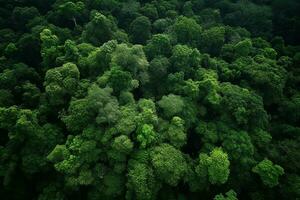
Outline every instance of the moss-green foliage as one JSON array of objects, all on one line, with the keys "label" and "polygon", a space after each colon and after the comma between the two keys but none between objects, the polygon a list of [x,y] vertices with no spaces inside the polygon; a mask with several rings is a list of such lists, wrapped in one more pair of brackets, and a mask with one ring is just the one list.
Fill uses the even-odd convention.
[{"label": "moss-green foliage", "polygon": [[231,190],[227,192],[226,193],[225,197],[223,194],[219,194],[214,197],[214,200],[237,200],[237,194],[232,190]]},{"label": "moss-green foliage", "polygon": [[228,155],[221,150],[223,149],[215,148],[211,153],[210,151],[210,155],[208,155],[204,153],[200,153],[199,158],[199,163],[196,167],[195,170],[198,176],[203,179],[208,179],[208,181],[212,184],[225,184],[229,176],[230,171],[229,169],[230,163],[228,159]]},{"label": "moss-green foliage", "polygon": [[188,0],[20,0],[16,1],[0,0],[0,197],[6,200],[32,199],[45,200],[97,200],[102,199],[153,200],[157,199],[184,200],[212,199],[217,200],[258,199],[274,199],[291,200],[300,198],[300,54],[300,5],[298,0]]},{"label": "moss-green foliage", "polygon": [[284,171],[282,167],[278,165],[274,165],[271,160],[265,159],[258,164],[252,169],[253,172],[259,174],[260,177],[262,181],[266,186],[273,187],[277,185],[278,185],[278,181],[279,177],[280,176],[284,174]]}]

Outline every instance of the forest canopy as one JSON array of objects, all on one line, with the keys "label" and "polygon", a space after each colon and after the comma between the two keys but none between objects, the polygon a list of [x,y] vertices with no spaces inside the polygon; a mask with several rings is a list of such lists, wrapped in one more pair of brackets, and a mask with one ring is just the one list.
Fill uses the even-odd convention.
[{"label": "forest canopy", "polygon": [[20,0],[14,1],[0,0],[0,196],[6,200],[111,200],[115,199],[138,200],[196,200],[200,199],[215,200],[271,200],[276,199],[289,200],[300,199],[300,2],[296,0],[74,0]]}]

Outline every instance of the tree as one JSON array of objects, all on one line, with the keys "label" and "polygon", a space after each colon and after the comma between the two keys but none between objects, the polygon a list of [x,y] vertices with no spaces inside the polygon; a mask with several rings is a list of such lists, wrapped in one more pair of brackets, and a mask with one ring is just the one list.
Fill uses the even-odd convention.
[{"label": "tree", "polygon": [[13,95],[9,90],[1,89],[0,90],[0,105],[1,107],[5,107],[10,106],[14,104],[14,100],[12,99],[14,99]]},{"label": "tree", "polygon": [[69,62],[77,62],[77,59],[78,61],[80,55],[78,47],[77,47],[75,42],[71,40],[66,40],[64,46],[65,51],[65,55],[63,59],[64,60],[68,61]]},{"label": "tree", "polygon": [[86,25],[85,30],[82,34],[82,38],[87,42],[91,43],[96,46],[99,46],[108,41],[112,39],[117,27],[116,26],[114,22],[102,14],[98,12],[96,12],[91,14],[91,21]]},{"label": "tree", "polygon": [[145,124],[139,127],[138,127],[137,131],[136,135],[137,134],[136,140],[140,143],[140,147],[143,148],[145,148],[150,145],[157,140],[157,133],[152,129],[154,129],[153,125],[152,125]]},{"label": "tree", "polygon": [[168,18],[160,18],[153,22],[153,32],[157,33],[161,33],[165,32],[172,23],[172,20]]},{"label": "tree", "polygon": [[170,95],[165,96],[164,95],[160,101],[158,101],[159,108],[160,106],[163,110],[163,112],[167,118],[173,117],[174,115],[179,114],[183,111],[184,107],[184,102],[181,96],[176,95],[172,94],[168,94]]},{"label": "tree", "polygon": [[252,44],[251,40],[247,39],[242,41],[241,41],[237,43],[234,47],[235,53],[237,57],[241,57],[248,56],[251,51],[252,45]]},{"label": "tree", "polygon": [[120,136],[114,138],[114,139],[111,146],[112,146],[112,150],[108,153],[109,157],[119,162],[123,162],[126,161],[126,157],[132,152],[134,144],[133,143],[128,136],[124,135],[120,135]]},{"label": "tree", "polygon": [[141,11],[143,15],[148,17],[149,19],[153,20],[158,18],[158,12],[156,8],[153,4],[147,3],[146,2],[145,6],[141,7]]},{"label": "tree", "polygon": [[173,117],[167,131],[167,135],[168,139],[172,145],[178,148],[179,148],[186,144],[187,140],[187,136],[186,131],[184,125],[184,120],[183,120],[179,117],[175,117],[177,116]]},{"label": "tree", "polygon": [[75,133],[79,133],[83,130],[90,124],[96,123],[100,125],[101,124],[115,124],[120,116],[119,106],[116,98],[111,96],[112,90],[111,88],[100,88],[96,85],[92,85],[88,90],[88,94],[85,98],[81,99],[75,99],[71,101],[68,110],[68,112],[63,114],[61,118],[66,125],[68,130]]},{"label": "tree", "polygon": [[10,69],[6,69],[1,72],[3,73],[0,73],[0,78],[1,88],[6,89],[11,89],[17,84],[17,80],[15,76],[15,71]]},{"label": "tree", "polygon": [[136,44],[145,44],[148,39],[150,38],[151,34],[151,23],[148,17],[142,16],[140,16],[133,20],[131,24],[130,23],[130,27],[131,41]]},{"label": "tree", "polygon": [[9,58],[15,58],[18,50],[15,44],[16,43],[9,43],[6,47],[4,51],[4,55]]},{"label": "tree", "polygon": [[225,23],[229,24],[233,26],[239,26],[244,27],[248,30],[253,33],[254,36],[262,36],[266,37],[270,36],[270,33],[272,29],[272,19],[271,21],[272,13],[270,7],[266,6],[260,6],[251,2],[240,2],[236,4],[236,9],[231,12],[227,13],[224,18]]},{"label": "tree", "polygon": [[173,147],[173,146],[166,144],[161,144],[160,146],[154,147],[150,153],[151,158],[151,162],[153,166],[154,170],[155,173],[158,178],[159,179],[172,186],[176,186],[181,178],[183,178],[183,177],[187,171],[187,164],[181,152]]},{"label": "tree", "polygon": [[[140,99],[138,102],[137,106],[139,114],[138,113],[136,121],[138,126],[142,126],[145,124],[153,124],[152,125],[156,126],[158,122],[158,117],[157,115],[155,103],[150,99]],[[149,126],[145,129],[148,130],[152,130],[148,133],[153,133],[151,126],[149,128]]]},{"label": "tree", "polygon": [[249,89],[242,88],[238,86],[226,83],[223,83],[220,88],[220,92],[222,96],[221,102],[221,106],[224,110],[223,114],[222,119],[226,121],[232,119],[239,125],[245,126],[249,128],[260,128],[264,129],[268,123],[268,116],[263,106],[262,98],[253,92],[248,90]]},{"label": "tree", "polygon": [[71,97],[70,96],[74,94],[77,88],[80,74],[78,69],[76,65],[72,63],[67,63],[60,67],[51,69],[47,71],[44,84],[45,86],[47,97],[48,95],[49,102],[51,105],[56,106],[62,105],[68,100],[66,99]]},{"label": "tree", "polygon": [[56,66],[55,65],[55,61],[56,59],[60,54],[60,52],[58,48],[59,42],[59,38],[55,35],[53,34],[51,30],[47,29],[44,29],[40,34],[40,39],[42,43],[41,46],[41,55],[43,59],[43,63],[44,67],[48,68],[49,67],[52,65]]},{"label": "tree", "polygon": [[80,72],[84,74],[86,78],[87,77],[91,77],[89,76],[95,77],[99,76],[101,74],[107,70],[108,70],[110,64],[112,60],[112,54],[116,49],[117,45],[117,41],[113,40],[112,40],[103,44],[100,48],[94,49],[89,50],[89,51],[86,56],[82,57],[82,58],[79,62]]},{"label": "tree", "polygon": [[136,130],[137,124],[136,120],[137,120],[138,113],[136,107],[131,104],[132,102],[128,104],[132,106],[124,106],[120,107],[120,117],[116,124],[116,128],[120,134],[123,134],[128,135],[132,133]]},{"label": "tree", "polygon": [[232,161],[238,161],[238,163],[245,167],[247,167],[252,161],[254,153],[254,147],[252,143],[251,139],[247,133],[243,131],[238,132],[231,130],[227,130],[228,132],[221,135],[220,137],[222,137],[223,141],[222,145],[224,149],[228,154],[230,157]]},{"label": "tree", "polygon": [[59,5],[58,6],[57,11],[60,16],[69,19],[67,20],[72,20],[74,22],[74,26],[77,26],[77,19],[75,19],[81,16],[85,8],[85,4],[83,2],[79,1],[75,3],[70,1],[67,2]]},{"label": "tree", "polygon": [[[149,64],[149,71],[148,69],[149,79],[150,79],[145,89],[145,93],[151,91],[151,93],[160,94],[164,94],[167,87],[167,85],[166,80],[167,82],[168,69],[170,66],[169,60],[165,57],[156,57],[158,58],[154,58]],[[164,83],[163,85],[161,82],[162,80]]]},{"label": "tree", "polygon": [[63,120],[66,125],[68,130],[71,132],[78,132],[82,131],[93,118],[95,115],[95,113],[93,109],[91,108],[87,99],[79,99],[81,100],[72,101],[68,109],[68,115],[63,116],[62,120]]},{"label": "tree", "polygon": [[273,163],[273,162],[267,159],[265,159],[258,163],[252,170],[253,172],[258,174],[260,177],[264,185],[265,185],[272,188],[273,187],[279,184],[279,177],[284,174],[284,170],[281,166],[274,164]]},{"label": "tree", "polygon": [[196,172],[199,176],[199,177],[204,179],[207,178],[211,184],[225,184],[228,179],[230,171],[229,169],[230,163],[228,159],[228,155],[222,151],[223,150],[219,148],[215,148],[210,152],[210,156],[204,153],[200,153],[199,156],[199,163],[197,167],[196,168]]},{"label": "tree", "polygon": [[22,95],[22,100],[24,103],[22,104],[30,108],[34,108],[38,106],[40,102],[41,91],[40,90],[36,85],[29,82],[26,82],[25,84],[20,87],[20,88]]},{"label": "tree", "polygon": [[230,191],[226,192],[226,196],[225,196],[222,194],[216,195],[214,198],[214,200],[238,200],[237,198],[237,194],[232,190],[228,190]]},{"label": "tree", "polygon": [[125,72],[116,68],[113,68],[110,72],[110,74],[108,80],[108,85],[112,87],[112,88],[116,94],[120,93],[122,91],[126,91],[131,89],[132,87],[132,81],[133,81],[130,73],[129,72]]},{"label": "tree", "polygon": [[13,20],[15,24],[16,28],[21,29],[25,29],[28,22],[34,18],[39,16],[40,14],[37,8],[33,7],[16,7],[13,9],[12,16]]},{"label": "tree", "polygon": [[300,177],[298,175],[294,174],[290,174],[289,176],[288,174],[287,180],[287,184],[284,184],[284,188],[282,190],[287,197],[290,198],[296,198],[300,193]]},{"label": "tree", "polygon": [[173,48],[172,55],[170,59],[171,62],[173,66],[172,69],[173,72],[184,72],[185,76],[190,77],[195,73],[195,69],[198,67],[199,67],[201,59],[201,55],[197,49],[193,49],[185,45],[180,45],[178,44]]},{"label": "tree", "polygon": [[170,56],[171,50],[172,50],[171,41],[168,35],[164,34],[157,34],[152,36],[151,40],[148,41],[147,44],[144,49],[146,54],[149,59],[152,59],[158,56],[166,56],[166,57]]},{"label": "tree", "polygon": [[213,27],[211,28],[206,30],[201,33],[199,47],[200,50],[206,53],[213,54],[211,55],[215,56],[219,55],[221,48],[223,45],[225,41],[225,28],[223,27]]},{"label": "tree", "polygon": [[156,193],[158,192],[159,188],[159,184],[156,179],[153,169],[146,164],[142,163],[136,163],[129,169],[127,186],[128,190],[126,195],[127,199],[135,198],[140,199],[150,200],[156,198]]},{"label": "tree", "polygon": [[300,95],[295,95],[290,98],[292,99],[287,100],[283,100],[281,103],[280,111],[281,115],[283,115],[285,119],[287,119],[289,122],[296,123],[300,120],[299,112],[300,106]]},{"label": "tree", "polygon": [[181,16],[177,18],[173,28],[173,32],[174,31],[176,36],[179,43],[185,44],[187,43],[193,45],[191,46],[196,46],[199,40],[200,35],[202,31],[202,27],[198,24],[197,23],[194,19],[185,17],[183,16]]},{"label": "tree", "polygon": [[162,199],[179,200],[199,198],[221,200],[256,199],[297,199],[300,195],[300,94],[300,41],[297,37],[300,29],[300,3],[296,0],[134,0],[22,0],[13,1],[0,0],[0,194],[3,199],[73,200],[82,199],[94,200],[105,199],[149,200]]},{"label": "tree", "polygon": [[236,60],[233,65],[233,69],[238,69],[237,72],[240,73],[237,77],[238,79],[246,81],[250,87],[254,89],[263,97],[266,104],[271,104],[279,101],[282,96],[284,86],[286,81],[287,73],[285,69],[277,64],[276,61],[269,59],[262,55],[258,55],[253,58],[241,58]]},{"label": "tree", "polygon": [[142,47],[141,45],[137,45],[129,46],[125,44],[121,44],[119,45],[118,45],[115,51],[111,56],[112,56],[111,65],[113,66],[115,65],[120,66],[121,69],[130,72],[133,78],[134,79],[138,80],[140,85],[142,85],[146,84],[149,80],[149,76],[147,72],[149,64],[146,57]]},{"label": "tree", "polygon": [[[87,185],[91,184],[96,180],[93,176],[91,168],[93,163],[97,162],[100,151],[97,147],[97,143],[95,141],[85,138],[81,136],[75,136],[69,135],[65,145],[60,146],[56,146],[52,152],[48,156],[49,161],[53,162],[56,170],[61,173],[66,175],[65,176],[66,185],[70,186]],[[86,162],[86,166],[82,165]]]},{"label": "tree", "polygon": [[219,124],[212,122],[199,121],[197,126],[195,130],[197,134],[200,134],[201,136],[201,140],[206,144],[215,144],[219,141],[220,137],[218,133],[217,126]]},{"label": "tree", "polygon": [[199,69],[197,72],[198,85],[199,91],[199,97],[203,99],[203,102],[211,105],[216,106],[220,104],[221,100],[220,93],[219,95],[218,90],[220,90],[220,84],[219,86],[218,76],[215,72],[211,70]]},{"label": "tree", "polygon": [[37,112],[26,109],[20,109],[15,106],[14,107],[4,108],[0,108],[0,127],[7,135],[7,139],[3,141],[4,137],[1,137],[2,146],[1,144],[1,154],[0,159],[2,164],[0,165],[1,174],[4,178],[3,183],[6,185],[13,182],[11,172],[15,170],[16,162],[19,162],[19,166],[22,171],[28,175],[32,175],[39,172],[48,170],[48,164],[46,158],[46,156],[56,144],[62,142],[62,134],[60,129],[50,124],[45,124],[43,127],[38,124]]}]

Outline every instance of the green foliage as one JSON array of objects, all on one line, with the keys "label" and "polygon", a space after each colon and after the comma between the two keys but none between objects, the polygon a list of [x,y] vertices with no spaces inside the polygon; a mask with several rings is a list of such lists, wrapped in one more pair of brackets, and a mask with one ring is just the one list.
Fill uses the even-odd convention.
[{"label": "green foliage", "polygon": [[[108,69],[110,63],[112,58],[112,52],[114,52],[118,43],[114,40],[105,43],[98,49],[92,49],[88,51],[86,56],[82,57],[80,61],[79,61],[81,69],[81,73],[83,72],[86,76],[90,76],[94,77],[99,75],[101,73]],[[84,52],[87,49],[83,49]]]},{"label": "green foliage", "polygon": [[53,34],[51,30],[47,29],[45,29],[40,33],[41,47],[41,55],[43,59],[43,65],[47,68],[48,68],[52,65],[55,65],[56,58],[60,55],[59,48],[58,50],[59,38],[55,35]]},{"label": "green foliage", "polygon": [[152,39],[148,41],[147,45],[145,46],[145,50],[146,54],[150,59],[159,56],[169,56],[171,52],[172,47],[171,45],[171,41],[169,36],[165,34],[155,34],[157,35],[153,35]]},{"label": "green foliage", "polygon": [[127,136],[123,135],[120,136],[115,138],[113,144],[112,143],[112,148],[117,152],[119,153],[130,154],[133,148],[133,144],[131,140]]},{"label": "green foliage", "polygon": [[151,143],[155,142],[157,135],[153,129],[153,125],[143,124],[145,125],[140,126],[137,130],[137,135],[136,140],[140,143],[140,147],[142,148],[146,148],[147,146],[151,145]]},{"label": "green foliage", "polygon": [[64,104],[68,97],[69,97],[74,94],[75,90],[76,91],[80,74],[76,65],[72,63],[66,63],[61,67],[55,68],[48,70],[45,76],[45,82],[44,82],[46,93],[47,96],[51,105],[56,106],[63,104]]},{"label": "green foliage", "polygon": [[202,31],[202,27],[198,24],[197,23],[194,19],[185,17],[183,16],[181,16],[177,18],[173,28],[177,38],[178,43],[186,43],[190,44],[194,46],[198,43],[199,38]]},{"label": "green foliage", "polygon": [[221,48],[223,45],[225,41],[225,28],[223,27],[213,27],[209,29],[203,31],[200,36],[199,49],[203,51],[204,52],[209,53],[216,56],[217,55],[220,53]]},{"label": "green foliage", "polygon": [[287,75],[285,69],[281,66],[277,65],[276,61],[267,58],[261,55],[258,55],[253,58],[243,58],[239,59],[234,62],[234,67],[240,77],[246,77],[240,80],[243,81],[248,85],[254,89],[263,97],[267,105],[280,100],[282,96],[283,92],[283,88],[285,84]]},{"label": "green foliage", "polygon": [[[60,16],[70,19],[75,20],[75,18],[81,15],[79,14],[82,13],[85,8],[85,6],[83,2],[79,1],[75,3],[70,1],[67,2],[63,4],[60,4],[58,7],[58,12]],[[75,21],[73,22],[76,23]]]},{"label": "green foliage", "polygon": [[300,3],[296,0],[233,0],[120,0],[26,0],[10,1],[0,0],[0,194],[2,199],[74,200],[125,199],[129,200],[182,199],[194,200],[199,198],[220,200],[255,199],[299,199],[300,193],[300,95],[299,91],[300,79],[300,27]]},{"label": "green foliage", "polygon": [[230,191],[226,192],[226,196],[225,196],[222,194],[216,195],[214,198],[214,200],[238,200],[236,196],[236,193],[232,190],[228,190]]},{"label": "green foliage", "polygon": [[16,7],[13,9],[12,16],[13,20],[16,26],[20,28],[26,28],[26,24],[31,20],[40,15],[39,10],[35,7]]},{"label": "green foliage", "polygon": [[234,47],[235,52],[236,52],[235,54],[239,57],[241,57],[248,56],[251,51],[252,45],[252,44],[251,40],[247,39],[242,41],[241,41],[237,43]]},{"label": "green foliage", "polygon": [[132,80],[131,75],[129,72],[125,72],[118,69],[113,68],[110,73],[108,80],[109,85],[113,88],[114,92],[119,93],[122,91],[125,91],[130,89],[132,85]]},{"label": "green foliage", "polygon": [[195,70],[199,65],[201,60],[201,56],[198,50],[197,49],[193,49],[185,45],[180,45],[178,44],[173,48],[172,55],[170,59],[172,64],[173,64],[172,71],[181,72],[185,72],[183,73],[187,76],[191,76],[194,72]]},{"label": "green foliage", "polygon": [[200,69],[197,72],[198,77],[201,81],[198,82],[199,86],[199,93],[200,97],[204,98],[204,102],[212,105],[216,105],[220,104],[220,95],[218,94],[218,90],[220,90],[220,88],[217,75],[214,71],[212,71]]},{"label": "green foliage", "polygon": [[130,199],[133,198],[149,200],[154,199],[156,198],[156,194],[159,189],[159,184],[156,180],[156,178],[153,169],[146,164],[142,163],[136,163],[129,169],[127,186],[128,190],[126,195],[126,199]]},{"label": "green foliage", "polygon": [[141,17],[137,17],[135,20],[134,19],[130,25],[130,27],[131,41],[136,44],[145,44],[148,39],[150,38],[151,34],[151,24],[150,19],[144,16],[139,16]]},{"label": "green foliage", "polygon": [[69,112],[61,117],[63,121],[71,132],[77,132],[81,131],[90,124],[94,123],[101,124],[106,124],[115,123],[119,117],[120,113],[118,109],[118,104],[117,100],[110,97],[112,92],[111,88],[106,88],[102,89],[95,85],[93,85],[89,90],[86,98],[71,101],[68,111]]},{"label": "green foliage", "polygon": [[255,4],[250,1],[251,2],[241,2],[238,4],[234,4],[238,7],[232,12],[229,12],[225,15],[224,20],[229,24],[233,26],[240,26],[244,27],[251,32],[255,36],[261,35],[265,36],[269,36],[272,25],[271,16],[272,18],[272,13],[270,7],[263,5],[259,5]]},{"label": "green foliage", "polygon": [[200,153],[199,156],[199,163],[196,168],[196,172],[199,176],[200,178],[205,179],[207,178],[211,184],[223,184],[227,182],[229,175],[230,171],[229,169],[230,163],[228,159],[228,155],[221,150],[223,149],[217,148],[210,152],[210,156],[204,153]]},{"label": "green foliage", "polygon": [[171,144],[176,147],[179,148],[186,144],[187,136],[185,131],[184,122],[180,117],[175,116],[175,117],[172,118],[170,125],[168,128],[167,132],[167,136]]},{"label": "green foliage", "polygon": [[91,21],[86,25],[85,30],[84,32],[83,30],[82,36],[83,40],[92,44],[96,46],[102,45],[103,43],[108,41],[113,38],[114,33],[116,30],[116,26],[114,22],[102,14],[97,12],[91,14]]},{"label": "green foliage", "polygon": [[163,96],[161,100],[159,101],[158,102],[159,107],[161,107],[162,108],[165,115],[165,116],[169,118],[175,116],[173,115],[179,114],[183,111],[184,107],[184,102],[181,96],[176,95],[172,94],[167,95],[169,96]]},{"label": "green foliage", "polygon": [[173,146],[167,144],[163,144],[161,145],[153,148],[151,152],[150,153],[151,158],[151,162],[153,166],[155,174],[157,175],[159,179],[172,186],[176,186],[181,178],[184,176],[187,171],[187,164],[181,152],[173,147]]},{"label": "green foliage", "polygon": [[141,45],[137,45],[129,46],[125,44],[122,44],[118,45],[115,51],[112,55],[112,58],[111,65],[115,65],[119,66],[126,71],[129,71],[134,79],[138,80],[141,84],[145,84],[149,80],[147,71],[149,63],[148,62],[144,53],[143,49]]},{"label": "green foliage", "polygon": [[235,85],[227,84],[229,83],[225,83],[221,85],[220,92],[222,96],[221,102],[221,106],[224,111],[222,118],[226,121],[230,119],[234,120],[238,125],[245,126],[250,128],[262,128],[266,127],[268,121],[268,117],[266,112],[263,107],[262,98],[253,92]]},{"label": "green foliage", "polygon": [[278,185],[279,177],[284,174],[284,170],[281,166],[274,164],[273,163],[273,162],[267,159],[264,159],[264,160],[257,164],[252,170],[253,172],[258,174],[264,184],[265,185],[269,187],[273,187],[277,185]]},{"label": "green foliage", "polygon": [[5,107],[13,105],[13,98],[14,98],[12,94],[9,90],[1,89],[0,92],[0,105],[1,107]]},{"label": "green foliage", "polygon": [[230,158],[234,161],[239,160],[242,166],[243,165],[250,162],[251,163],[253,155],[254,155],[254,147],[251,141],[251,139],[247,133],[243,131],[238,132],[234,131],[228,131],[228,133],[225,133],[222,145],[226,151],[230,156]]}]

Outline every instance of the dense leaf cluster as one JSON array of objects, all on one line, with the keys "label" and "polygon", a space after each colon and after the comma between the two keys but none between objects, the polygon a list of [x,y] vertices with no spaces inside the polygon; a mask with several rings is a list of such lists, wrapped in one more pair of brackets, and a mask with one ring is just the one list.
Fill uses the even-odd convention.
[{"label": "dense leaf cluster", "polygon": [[0,0],[0,197],[5,200],[24,199],[51,200],[86,199],[90,200],[109,199],[145,200],[164,199],[168,200],[199,199],[229,200],[246,199],[300,199],[300,80],[300,3],[296,0],[122,0],[24,0],[13,1]]}]

